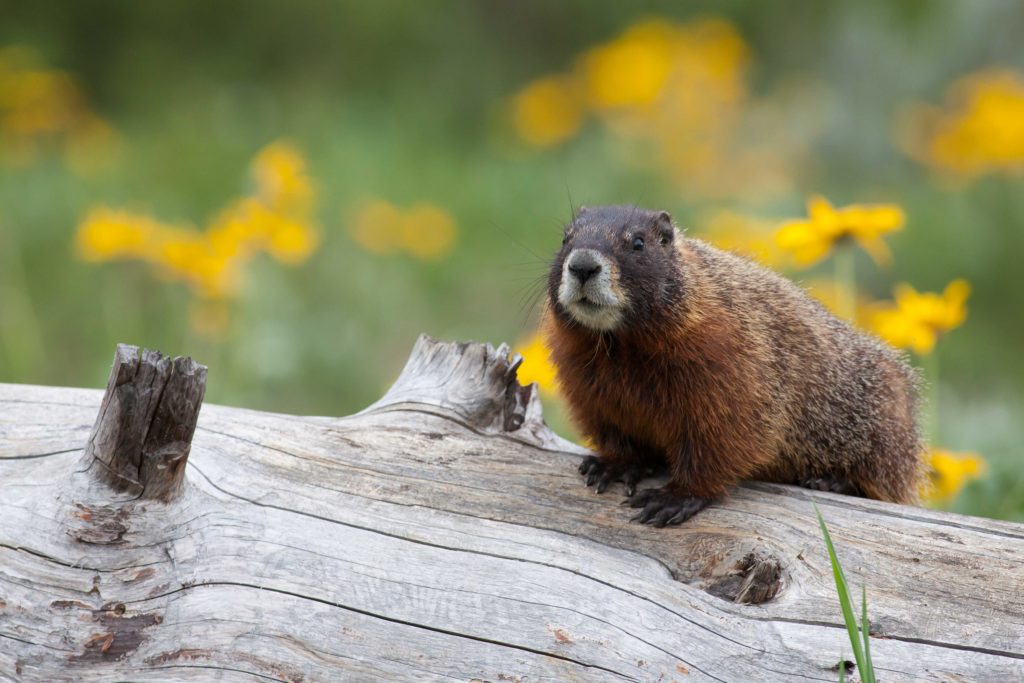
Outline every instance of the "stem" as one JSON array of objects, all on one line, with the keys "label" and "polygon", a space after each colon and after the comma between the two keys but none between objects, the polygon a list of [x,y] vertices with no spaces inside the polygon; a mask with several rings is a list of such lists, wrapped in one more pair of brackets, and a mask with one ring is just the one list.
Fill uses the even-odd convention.
[{"label": "stem", "polygon": [[5,350],[9,364],[7,381],[26,381],[36,376],[46,355],[46,349],[38,315],[32,299],[19,245],[13,231],[5,242],[1,253],[6,252],[6,267],[1,270],[6,276],[6,282],[0,280],[0,300],[5,302],[0,319],[0,344]]},{"label": "stem", "polygon": [[852,323],[856,323],[856,289],[855,256],[854,250],[848,245],[840,244],[837,248],[834,255],[834,278],[837,312],[842,318]]},{"label": "stem", "polygon": [[923,357],[922,361],[928,386],[929,399],[926,415],[926,433],[930,444],[938,444],[939,432],[939,410],[940,404],[939,365],[939,359],[937,351],[933,349],[929,354]]},{"label": "stem", "polygon": [[140,322],[142,311],[139,293],[144,289],[144,282],[136,270],[143,266],[135,264],[106,263],[96,264],[103,269],[103,285],[104,293],[102,307],[106,335],[105,344],[111,346],[118,343],[145,345]]}]

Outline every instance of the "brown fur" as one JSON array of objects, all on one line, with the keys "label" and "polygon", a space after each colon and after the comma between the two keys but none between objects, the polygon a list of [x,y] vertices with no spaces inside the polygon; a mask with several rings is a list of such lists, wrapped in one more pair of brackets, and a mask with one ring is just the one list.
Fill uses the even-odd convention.
[{"label": "brown fur", "polygon": [[[603,466],[623,468],[638,462],[668,463],[672,495],[714,497],[745,478],[796,484],[811,478],[846,479],[871,498],[902,503],[915,503],[921,470],[921,447],[916,426],[916,376],[902,357],[886,345],[838,320],[793,283],[754,263],[678,233],[663,246],[654,242],[659,215],[629,207],[611,207],[582,212],[567,228],[567,241],[553,263],[543,325],[561,386],[574,422],[595,444]],[[612,331],[599,332],[579,324],[559,303],[557,293],[565,257],[578,245],[597,249],[615,265],[614,285],[626,291],[629,310],[624,321]],[[620,246],[639,235],[647,236],[646,252],[634,254]]]}]

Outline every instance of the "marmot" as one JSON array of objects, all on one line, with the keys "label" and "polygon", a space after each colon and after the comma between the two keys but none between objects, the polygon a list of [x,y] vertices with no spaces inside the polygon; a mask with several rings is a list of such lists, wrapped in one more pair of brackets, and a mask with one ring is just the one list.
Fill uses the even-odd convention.
[{"label": "marmot", "polygon": [[[600,455],[586,457],[578,470],[600,494],[614,481],[624,482],[630,506],[643,509],[632,519],[657,526],[681,523],[744,478],[779,482],[903,503],[916,503],[923,451],[916,424],[917,376],[905,359],[888,346],[836,318],[795,284],[751,261],[683,236],[668,214],[626,206],[581,208],[565,229],[562,245],[551,265],[543,327],[557,375],[572,418]],[[671,483],[661,488],[635,491],[642,477],[667,468]]]}]

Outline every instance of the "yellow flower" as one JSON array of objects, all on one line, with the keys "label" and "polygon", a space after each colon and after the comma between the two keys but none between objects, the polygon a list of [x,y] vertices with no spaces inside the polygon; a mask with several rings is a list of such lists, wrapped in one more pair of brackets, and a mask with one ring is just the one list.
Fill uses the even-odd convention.
[{"label": "yellow flower", "polygon": [[415,204],[404,212],[389,202],[381,200],[375,200],[368,203],[358,211],[351,223],[349,232],[354,241],[369,252],[384,255],[393,253],[401,249],[420,259],[435,260],[445,255],[454,246],[457,230],[454,218],[442,208],[426,203]]},{"label": "yellow flower", "polygon": [[777,267],[783,264],[785,254],[778,248],[774,238],[774,223],[730,210],[718,210],[704,217],[700,225],[700,232],[719,248],[741,254],[752,258],[769,267]]},{"label": "yellow flower", "polygon": [[660,96],[673,67],[673,49],[679,33],[677,28],[667,21],[655,19],[642,22],[630,27],[623,35],[607,44],[593,48],[582,59],[582,69],[589,101],[594,108],[602,109],[629,106],[645,106],[654,103]]},{"label": "yellow flower", "polygon": [[968,178],[991,172],[1012,172],[1024,170],[1024,75],[1007,69],[993,68],[973,74],[957,82],[947,91],[945,108],[940,109],[920,104],[908,110],[901,127],[901,143],[911,156],[937,170]]},{"label": "yellow flower", "polygon": [[65,144],[65,157],[72,170],[89,172],[109,161],[117,139],[112,128],[91,111],[76,81],[66,72],[44,68],[41,58],[33,49],[25,46],[13,46],[0,49],[0,131],[3,135],[3,160],[18,163],[30,162],[35,158],[38,141],[56,138]]},{"label": "yellow flower", "polygon": [[268,224],[276,215],[259,200],[251,198],[243,198],[230,203],[227,207],[214,217],[203,236],[204,245],[211,253],[223,258],[237,257],[247,259],[257,251],[265,248],[268,241]]},{"label": "yellow flower", "polygon": [[542,391],[553,394],[558,392],[555,369],[549,358],[549,350],[546,345],[541,334],[535,332],[531,337],[517,346],[514,351],[520,354],[524,359],[517,372],[518,382],[525,386],[535,381]]},{"label": "yellow flower", "polygon": [[438,259],[449,251],[454,243],[456,232],[455,221],[447,212],[440,208],[429,204],[418,204],[410,208],[401,222],[399,238],[401,244],[408,252],[421,259]]},{"label": "yellow flower", "polygon": [[[614,135],[629,138],[628,143],[617,147],[625,164],[660,168],[688,195],[734,196],[742,187],[743,194],[774,195],[787,188],[794,158],[793,144],[780,142],[781,135],[766,143],[763,136],[744,130],[747,97],[746,72],[750,47],[732,24],[717,18],[702,18],[684,24],[653,17],[628,26],[622,33],[585,51],[570,70],[541,78],[527,85],[513,100],[512,119],[519,137],[533,146],[552,146],[576,134],[588,114],[596,115]],[[778,107],[760,107],[752,112],[758,129],[779,127],[763,121],[765,116],[783,117]],[[806,124],[801,122],[800,139],[806,138]]]},{"label": "yellow flower", "polygon": [[280,262],[292,265],[298,264],[306,260],[318,246],[319,238],[316,232],[303,222],[287,219],[283,219],[276,222],[271,232],[267,251]]},{"label": "yellow flower", "polygon": [[307,173],[305,161],[300,153],[292,145],[279,141],[271,144],[262,149],[252,163],[252,171],[257,187],[256,196],[269,207],[279,212],[304,212],[308,209],[314,194],[312,182]]},{"label": "yellow flower", "polygon": [[[749,141],[737,141],[747,90],[745,79],[749,48],[733,26],[724,21],[712,18],[677,24],[655,19],[632,26],[620,37],[590,52],[581,61],[581,79],[587,86],[591,106],[613,133],[649,143],[622,147],[637,156],[629,161],[640,166],[656,165],[668,173],[677,186],[691,194],[728,194],[740,186],[748,187],[753,166],[749,162],[773,156]],[[736,149],[753,152],[740,162]],[[759,188],[761,178],[752,178]]]},{"label": "yellow flower", "polygon": [[587,113],[598,115],[612,133],[642,141],[621,146],[629,164],[661,167],[687,193],[734,193],[737,187],[750,188],[780,187],[779,179],[788,177],[787,168],[779,168],[782,157],[765,145],[735,140],[747,91],[745,77],[749,50],[745,41],[730,23],[712,17],[681,24],[655,17],[634,23],[619,35],[584,52],[570,71],[541,78],[522,89],[513,102],[513,120],[519,136],[533,146],[553,146],[575,135]]},{"label": "yellow flower", "polygon": [[350,224],[349,234],[356,243],[364,249],[372,253],[384,255],[395,252],[400,245],[399,229],[401,222],[401,211],[388,201],[376,200],[368,203],[359,210]]},{"label": "yellow flower", "polygon": [[193,258],[176,271],[168,271],[168,276],[172,279],[182,279],[190,285],[194,293],[205,299],[222,300],[236,296],[241,285],[243,260],[235,257],[217,256],[203,251],[194,254]]},{"label": "yellow flower", "polygon": [[903,226],[905,217],[901,208],[892,204],[870,205],[854,205],[838,208],[834,207],[823,196],[813,196],[807,201],[808,219],[785,222],[776,233],[777,244],[792,255],[797,264],[808,267],[825,257],[837,243],[851,239],[863,247],[876,262],[885,263],[891,258],[888,248],[882,238],[885,233],[900,230]]},{"label": "yellow flower", "polygon": [[928,458],[930,467],[929,482],[922,487],[921,498],[933,502],[947,502],[953,499],[966,484],[980,477],[985,469],[985,462],[976,452],[956,453],[943,449],[935,448],[930,451]]},{"label": "yellow flower", "polygon": [[75,84],[65,73],[54,71],[26,71],[6,82],[9,89],[5,98],[8,104],[3,121],[4,128],[13,135],[26,136],[63,132],[70,129],[79,115],[79,104],[81,97]]},{"label": "yellow flower", "polygon": [[215,253],[227,256],[241,255],[247,258],[256,251],[264,250],[283,263],[294,265],[305,261],[319,244],[318,230],[306,220],[271,208],[258,199],[246,198],[235,203],[219,215],[207,232],[208,238]]},{"label": "yellow flower", "polygon": [[537,147],[548,147],[560,143],[576,134],[582,123],[583,113],[571,78],[559,76],[548,76],[537,80],[529,84],[514,97],[512,104],[513,123],[520,137],[527,143]]},{"label": "yellow flower", "polygon": [[934,293],[919,293],[906,283],[897,285],[894,292],[895,302],[879,310],[874,317],[873,326],[877,334],[894,346],[908,348],[920,355],[926,355],[932,351],[940,335],[959,326],[966,318],[966,301],[970,293],[970,285],[966,280],[958,279],[949,283],[941,295]]},{"label": "yellow flower", "polygon": [[237,295],[242,283],[243,267],[249,258],[248,254],[224,244],[219,245],[220,251],[209,240],[209,235],[192,230],[162,235],[157,248],[147,259],[159,277],[169,281],[181,281],[187,284],[195,295],[205,299],[221,300],[231,298]]},{"label": "yellow flower", "polygon": [[[257,196],[234,200],[212,220],[204,232],[189,226],[168,225],[144,215],[98,207],[91,210],[79,225],[75,238],[77,253],[84,260],[93,262],[135,258],[148,263],[159,278],[185,282],[195,294],[205,300],[222,301],[237,295],[247,262],[261,251],[265,251],[281,262],[294,265],[308,258],[318,245],[319,234],[306,216],[311,197],[302,159],[293,149],[275,142],[263,150],[253,164],[260,187]],[[214,328],[227,329],[211,314],[204,317],[195,314],[192,319],[197,330],[212,337]]]},{"label": "yellow flower", "polygon": [[234,293],[239,283],[235,253],[216,253],[209,237],[194,230],[161,223],[147,216],[97,206],[90,211],[80,225],[76,234],[76,246],[79,257],[86,261],[103,261],[137,259],[150,263],[162,279],[186,281],[197,294],[210,298],[224,298]]},{"label": "yellow flower", "polygon": [[156,223],[147,217],[110,209],[106,207],[96,207],[89,211],[78,227],[75,238],[76,253],[82,260],[96,262],[124,258],[141,258],[146,252],[148,246],[156,230]]}]

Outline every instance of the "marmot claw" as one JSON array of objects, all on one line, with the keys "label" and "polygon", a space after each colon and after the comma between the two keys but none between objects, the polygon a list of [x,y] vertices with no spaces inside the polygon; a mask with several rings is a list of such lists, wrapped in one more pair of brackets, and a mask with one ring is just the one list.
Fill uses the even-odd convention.
[{"label": "marmot claw", "polygon": [[625,487],[626,496],[632,496],[636,491],[636,486],[646,473],[646,468],[641,464],[637,463],[621,466],[607,463],[596,456],[585,456],[578,469],[579,473],[585,476],[585,485],[589,487],[596,485],[595,491],[600,494],[607,490],[610,485],[617,481],[622,481]]},{"label": "marmot claw", "polygon": [[623,504],[635,508],[643,509],[630,520],[658,527],[678,524],[688,519],[705,507],[711,502],[711,498],[683,495],[671,492],[665,487],[660,488],[644,489],[628,498]]}]

